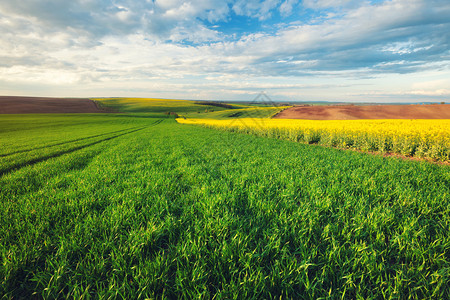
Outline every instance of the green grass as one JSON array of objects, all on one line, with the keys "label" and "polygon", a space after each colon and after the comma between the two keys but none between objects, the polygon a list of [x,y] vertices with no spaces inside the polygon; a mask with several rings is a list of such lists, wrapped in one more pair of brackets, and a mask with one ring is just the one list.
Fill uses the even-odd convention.
[{"label": "green grass", "polygon": [[78,150],[91,145],[142,129],[149,124],[149,119],[156,122],[161,120],[152,118],[152,115],[143,116],[135,115],[131,116],[126,114],[116,115],[82,115],[78,114],[56,115],[5,115],[0,117],[0,140],[2,146],[0,150],[0,174],[49,158]]},{"label": "green grass", "polygon": [[[160,119],[155,115],[111,115],[0,116],[1,169],[0,186],[0,295],[4,298],[178,298],[303,298],[307,299],[450,298],[450,261],[450,168],[423,162],[407,161],[259,137],[178,124],[172,119]],[[28,162],[23,152],[34,155]],[[17,154],[17,160],[8,158]]]}]

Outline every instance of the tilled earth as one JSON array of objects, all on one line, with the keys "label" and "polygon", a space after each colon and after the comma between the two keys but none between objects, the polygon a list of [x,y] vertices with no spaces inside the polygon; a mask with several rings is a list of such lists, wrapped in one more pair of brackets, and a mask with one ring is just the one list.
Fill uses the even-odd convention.
[{"label": "tilled earth", "polygon": [[433,104],[429,105],[335,105],[313,106],[295,106],[279,113],[273,118],[286,119],[302,119],[325,120],[342,120],[365,119],[450,119],[450,105],[446,104]]},{"label": "tilled earth", "polygon": [[3,96],[0,96],[0,114],[15,114],[38,113],[95,113],[106,112],[97,106],[95,102],[89,99],[77,98],[55,98],[33,97]]}]

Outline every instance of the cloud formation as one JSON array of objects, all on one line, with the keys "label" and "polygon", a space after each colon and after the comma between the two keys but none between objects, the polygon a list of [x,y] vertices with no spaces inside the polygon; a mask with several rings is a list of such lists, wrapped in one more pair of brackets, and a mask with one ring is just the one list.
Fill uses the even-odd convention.
[{"label": "cloud formation", "polygon": [[[448,97],[447,88],[442,82],[431,90],[415,87],[423,82],[436,82],[450,75],[450,3],[445,0],[401,0],[379,1],[327,0],[227,0],[202,0],[192,1],[170,0],[101,0],[39,0],[0,1],[0,75],[0,93],[29,94],[45,92],[45,88],[36,89],[36,85],[47,88],[47,94],[57,94],[66,91],[72,96],[108,96],[121,95],[136,96],[187,97],[189,90],[192,98],[221,99],[242,97],[244,91],[265,90],[276,98],[298,100],[318,99],[363,101],[360,95],[370,95],[375,101],[377,95],[392,95],[392,100],[400,94],[408,94],[411,101],[415,96]],[[386,82],[384,78],[395,78],[398,86]],[[387,101],[385,96],[377,100]]]}]

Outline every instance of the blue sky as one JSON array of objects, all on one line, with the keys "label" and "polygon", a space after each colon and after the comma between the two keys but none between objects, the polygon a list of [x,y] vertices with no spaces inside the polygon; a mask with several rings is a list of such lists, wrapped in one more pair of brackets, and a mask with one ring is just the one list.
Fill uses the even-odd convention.
[{"label": "blue sky", "polygon": [[341,0],[200,0],[194,1],[164,0],[1,0],[0,8],[0,95],[13,95],[85,97],[122,96],[220,100],[250,100],[263,90],[274,100],[378,102],[450,101],[450,0],[391,0],[387,1]]}]

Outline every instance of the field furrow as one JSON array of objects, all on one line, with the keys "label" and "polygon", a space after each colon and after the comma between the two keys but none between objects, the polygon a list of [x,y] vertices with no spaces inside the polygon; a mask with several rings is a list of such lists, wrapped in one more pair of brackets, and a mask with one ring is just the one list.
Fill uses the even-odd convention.
[{"label": "field furrow", "polygon": [[[2,154],[1,153],[0,157],[4,157],[13,155],[21,153],[29,152],[39,150],[57,146],[62,146],[67,144],[71,144],[77,142],[93,139],[98,137],[102,137],[128,131],[129,129],[122,129],[124,130],[119,130],[106,133],[88,136],[75,139],[62,142],[54,143],[49,144],[44,146],[38,146],[33,148]],[[137,129],[135,128],[130,128],[133,129]]]},{"label": "field furrow", "polygon": [[[83,141],[82,145],[77,145],[77,143],[72,143],[69,145],[65,145],[68,143],[61,143],[58,147],[63,145],[66,147],[59,147],[56,149],[47,149],[50,147],[45,147],[37,148],[38,150],[45,149],[44,151],[35,151],[32,153],[25,153],[21,152],[14,156],[7,159],[0,159],[0,176],[19,169],[26,166],[30,166],[37,163],[53,158],[58,157],[70,153],[113,139],[144,129],[145,128],[141,127],[136,129],[123,131],[119,134],[114,134],[100,135],[101,138],[86,142],[85,139],[80,139],[75,142]],[[92,138],[85,138],[90,140]],[[98,136],[94,136],[97,138]]]}]

